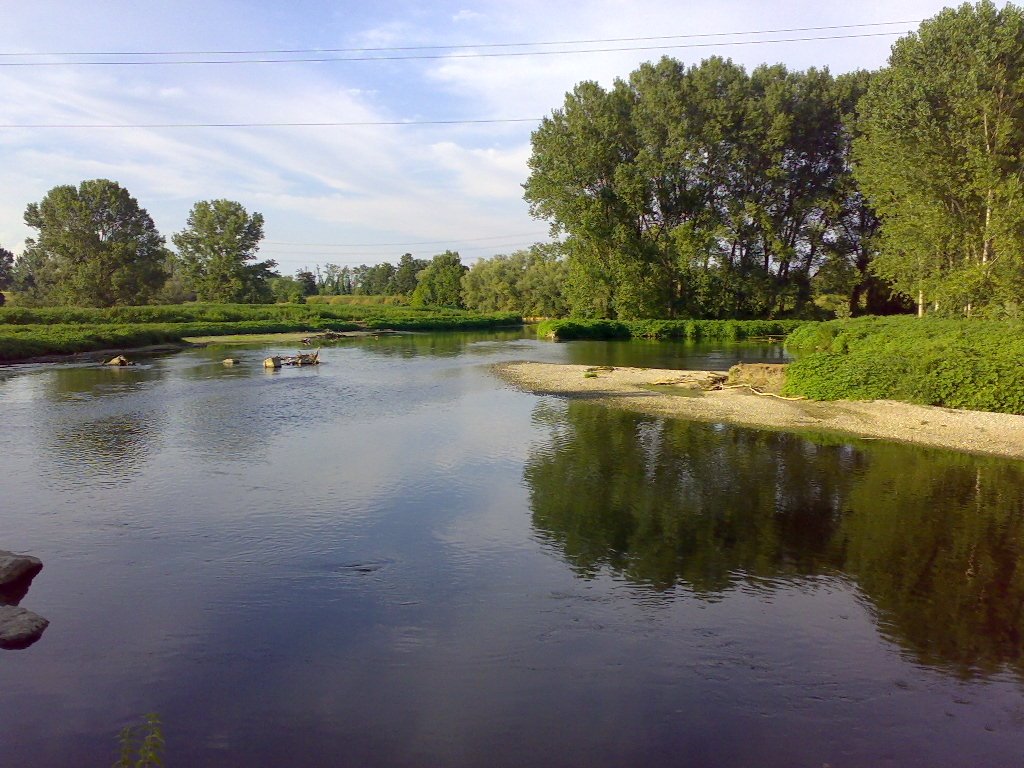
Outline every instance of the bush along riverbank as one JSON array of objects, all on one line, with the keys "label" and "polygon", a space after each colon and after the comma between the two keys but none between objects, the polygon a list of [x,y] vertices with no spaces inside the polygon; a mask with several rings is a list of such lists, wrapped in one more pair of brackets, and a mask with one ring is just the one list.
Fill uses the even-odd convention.
[{"label": "bush along riverbank", "polygon": [[808,324],[796,329],[786,340],[786,348],[797,357],[787,368],[784,394],[819,400],[854,399],[886,399],[952,408],[1024,414],[1024,326],[1016,323],[969,320],[947,320],[903,316],[895,317],[872,317]]},{"label": "bush along riverbank", "polygon": [[455,331],[497,328],[522,325],[522,317],[508,313],[482,314],[448,309],[418,310],[407,307],[306,307],[302,305],[186,305],[161,307],[121,307],[109,309],[72,308],[10,309],[0,310],[0,362],[12,362],[53,355],[63,355],[111,349],[123,349],[162,345],[181,344],[189,337],[300,332],[394,329],[409,331]]},{"label": "bush along riverbank", "polygon": [[538,324],[538,335],[563,341],[587,339],[601,340],[630,339],[680,340],[722,340],[729,341],[753,338],[783,337],[810,321],[792,320],[639,320],[633,321],[565,319],[544,321]]}]

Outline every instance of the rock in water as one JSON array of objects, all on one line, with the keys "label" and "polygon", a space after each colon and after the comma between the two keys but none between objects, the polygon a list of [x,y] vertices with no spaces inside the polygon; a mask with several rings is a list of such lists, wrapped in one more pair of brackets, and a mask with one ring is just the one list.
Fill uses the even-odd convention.
[{"label": "rock in water", "polygon": [[49,623],[46,619],[26,609],[16,606],[0,606],[0,649],[19,649],[26,648],[38,640]]},{"label": "rock in water", "polygon": [[0,585],[6,584],[34,577],[43,567],[42,563],[38,558],[25,555],[19,555],[6,551],[0,550]]},{"label": "rock in water", "polygon": [[122,355],[118,355],[105,363],[106,365],[115,366],[128,366],[133,364],[126,358]]}]

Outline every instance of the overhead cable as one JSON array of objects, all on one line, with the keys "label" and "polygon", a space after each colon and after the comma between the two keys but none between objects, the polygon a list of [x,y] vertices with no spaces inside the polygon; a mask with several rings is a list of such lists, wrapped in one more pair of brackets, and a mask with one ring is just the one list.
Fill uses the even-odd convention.
[{"label": "overhead cable", "polygon": [[582,54],[663,50],[673,50],[755,45],[894,36],[906,33],[902,31],[887,31],[855,34],[726,41],[702,43],[687,43],[645,46],[610,47],[563,50],[445,53],[386,56],[365,56],[223,59],[186,59],[153,61],[146,60],[92,61],[0,61],[0,67],[63,67],[86,66],[170,66],[193,65],[237,65],[393,61],[516,57],[577,55]]},{"label": "overhead cable", "polygon": [[874,27],[919,24],[920,20],[895,21],[784,28],[762,30],[609,38],[598,38],[552,41],[496,43],[418,45],[380,47],[334,48],[253,49],[233,50],[106,51],[0,52],[0,57],[85,56],[173,56],[196,55],[276,55],[314,53],[371,53],[422,50],[459,50],[483,48],[499,48],[594,44],[681,39],[691,39],[734,36],[867,28]]}]

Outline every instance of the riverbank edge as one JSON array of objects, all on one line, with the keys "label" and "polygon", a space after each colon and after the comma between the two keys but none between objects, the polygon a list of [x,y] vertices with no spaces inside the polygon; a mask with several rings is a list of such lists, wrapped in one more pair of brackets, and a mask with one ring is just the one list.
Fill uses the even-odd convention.
[{"label": "riverbank edge", "polygon": [[801,433],[827,433],[864,439],[906,443],[978,454],[1024,459],[1024,416],[917,405],[890,400],[838,401],[791,400],[759,395],[743,388],[696,392],[692,390],[710,375],[726,372],[592,366],[515,361],[490,365],[491,372],[515,388],[540,395],[553,395],[589,401],[651,415],[715,423],[724,422],[752,428]]},{"label": "riverbank edge", "polygon": [[176,343],[166,343],[133,347],[115,347],[58,354],[54,354],[0,361],[0,368],[29,364],[50,363],[103,362],[118,355],[154,355],[171,353],[205,345],[183,341]]}]

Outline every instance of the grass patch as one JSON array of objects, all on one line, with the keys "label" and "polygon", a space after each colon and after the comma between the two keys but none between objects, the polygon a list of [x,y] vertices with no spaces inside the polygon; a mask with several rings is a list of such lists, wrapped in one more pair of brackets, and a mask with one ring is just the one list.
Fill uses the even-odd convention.
[{"label": "grass patch", "polygon": [[225,305],[193,304],[171,306],[98,308],[0,308],[0,362],[10,362],[43,356],[178,343],[190,338],[201,338],[334,331],[389,329],[415,331],[456,331],[490,329],[521,325],[521,317],[508,313],[484,314],[445,309],[423,309],[399,306]]}]

